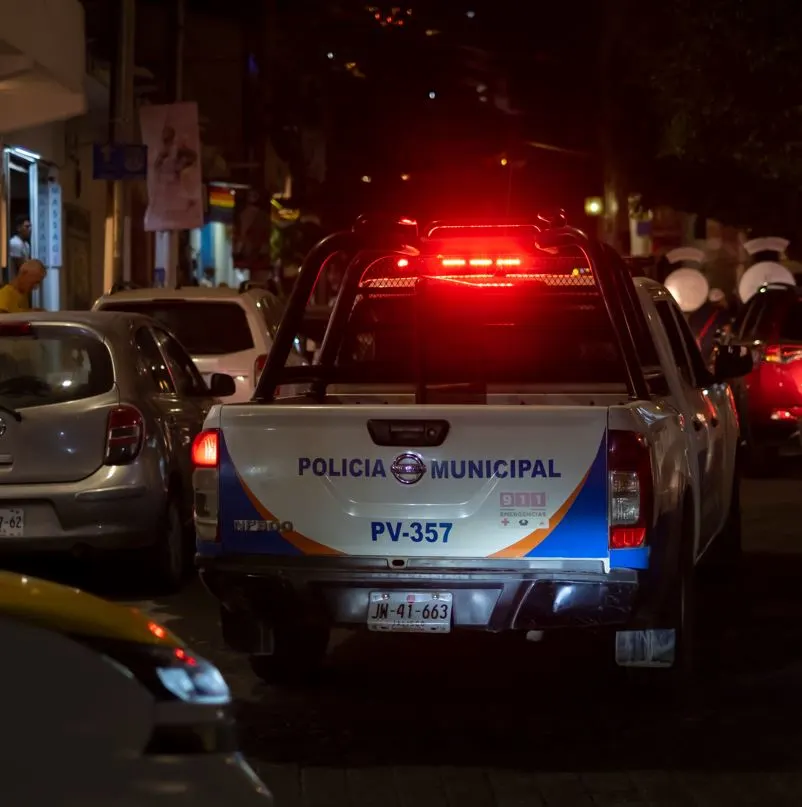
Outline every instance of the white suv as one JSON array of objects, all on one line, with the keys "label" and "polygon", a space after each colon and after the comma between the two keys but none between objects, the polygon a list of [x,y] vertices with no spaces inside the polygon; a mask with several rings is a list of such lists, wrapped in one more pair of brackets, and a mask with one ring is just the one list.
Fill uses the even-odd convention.
[{"label": "white suv", "polygon": [[[279,299],[266,290],[252,287],[242,292],[229,287],[215,288],[193,286],[176,289],[147,288],[121,291],[102,296],[94,305],[94,310],[137,312],[150,316],[159,321],[178,338],[195,362],[203,377],[207,380],[214,373],[224,373],[235,377],[236,393],[224,400],[232,403],[250,400],[268,354],[283,311]],[[304,364],[301,352],[294,352],[290,364]]]}]

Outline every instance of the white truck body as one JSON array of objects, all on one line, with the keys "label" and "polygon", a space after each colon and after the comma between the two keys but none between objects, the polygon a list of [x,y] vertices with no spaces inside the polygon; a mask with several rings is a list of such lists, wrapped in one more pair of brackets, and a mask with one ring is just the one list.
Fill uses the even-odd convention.
[{"label": "white truck body", "polygon": [[[623,384],[486,384],[479,398],[457,403],[416,403],[416,391],[408,385],[330,385],[322,399],[282,398],[272,402],[216,406],[207,417],[205,439],[214,445],[214,462],[201,463],[195,472],[197,536],[202,577],[229,613],[272,626],[297,608],[330,624],[386,630],[446,631],[462,627],[496,631],[589,625],[625,625],[676,570],[679,543],[688,544],[695,562],[726,527],[736,505],[738,425],[729,386],[707,371],[679,309],[666,289],[652,280],[632,279],[660,367],[649,369],[662,383],[650,398],[636,401]],[[242,643],[250,653],[270,653],[269,644]],[[622,514],[632,503],[627,496],[639,499],[630,523]],[[633,448],[642,451],[635,466],[622,455]]]}]

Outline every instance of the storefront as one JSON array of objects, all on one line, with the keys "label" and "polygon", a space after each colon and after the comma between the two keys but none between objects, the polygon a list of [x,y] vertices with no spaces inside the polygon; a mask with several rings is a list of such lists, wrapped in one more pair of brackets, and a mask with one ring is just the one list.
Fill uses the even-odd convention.
[{"label": "storefront", "polygon": [[0,226],[3,232],[2,247],[2,277],[4,284],[14,276],[22,263],[29,258],[38,258],[49,269],[41,290],[34,293],[33,306],[54,310],[60,308],[60,270],[62,266],[62,197],[57,166],[36,152],[18,145],[5,145],[2,154],[2,197],[0,201]]},{"label": "storefront", "polygon": [[0,116],[0,141],[2,145],[2,163],[0,175],[0,267],[5,281],[26,256],[38,258],[48,267],[48,276],[33,305],[59,309],[61,298],[59,274],[62,264],[62,202],[57,165],[64,165],[64,128],[60,122],[84,113],[86,109],[85,76],[85,40],[83,8],[79,0],[0,0],[0,18],[3,22],[0,38],[0,90],[3,100]]},{"label": "storefront", "polygon": [[237,287],[250,277],[249,272],[236,264],[235,255],[237,244],[235,229],[237,208],[242,205],[249,187],[243,185],[221,182],[213,182],[207,184],[207,207],[204,227],[190,231],[190,243],[194,280],[202,285],[218,286],[223,285]]}]

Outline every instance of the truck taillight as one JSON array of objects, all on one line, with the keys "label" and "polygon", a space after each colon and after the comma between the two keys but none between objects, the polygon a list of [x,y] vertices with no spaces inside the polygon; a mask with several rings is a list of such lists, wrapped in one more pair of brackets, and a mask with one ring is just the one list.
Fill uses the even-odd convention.
[{"label": "truck taillight", "polygon": [[653,505],[653,486],[650,448],[644,436],[635,432],[611,430],[608,439],[608,461],[610,508],[610,549],[636,548],[644,545],[652,517]]},{"label": "truck taillight", "polygon": [[111,410],[108,417],[107,428],[106,449],[104,463],[108,465],[126,465],[134,461],[141,451],[144,435],[144,420],[140,411],[131,405],[122,405]]},{"label": "truck taillight", "polygon": [[192,447],[191,457],[193,465],[197,468],[217,468],[219,463],[219,431],[215,429],[201,431],[195,438]]}]

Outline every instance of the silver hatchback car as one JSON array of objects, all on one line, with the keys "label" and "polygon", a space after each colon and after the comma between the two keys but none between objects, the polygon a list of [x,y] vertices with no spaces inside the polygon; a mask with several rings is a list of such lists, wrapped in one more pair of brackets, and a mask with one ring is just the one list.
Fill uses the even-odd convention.
[{"label": "silver hatchback car", "polygon": [[192,442],[216,396],[229,395],[235,384],[230,376],[215,374],[207,385],[178,340],[152,319],[136,314],[96,312],[63,312],[4,316],[0,320],[0,552],[64,551],[142,549],[145,573],[165,589],[178,588],[193,556],[191,464]]}]

